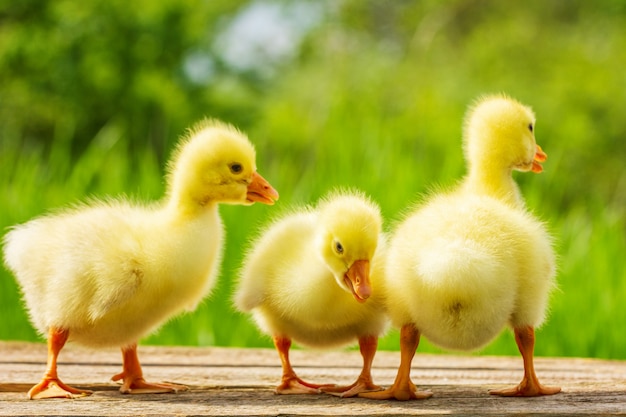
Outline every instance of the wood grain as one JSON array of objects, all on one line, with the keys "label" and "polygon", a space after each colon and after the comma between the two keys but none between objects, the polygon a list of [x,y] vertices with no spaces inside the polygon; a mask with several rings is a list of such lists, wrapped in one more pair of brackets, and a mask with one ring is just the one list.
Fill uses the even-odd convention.
[{"label": "wood grain", "polygon": [[[501,398],[488,395],[489,388],[512,386],[520,381],[522,374],[522,358],[417,354],[413,362],[412,378],[421,388],[433,390],[434,395],[430,400],[405,402],[391,401],[380,402],[356,398],[342,399],[327,395],[274,395],[273,389],[280,377],[280,364],[276,353],[269,349],[242,349],[139,346],[139,355],[148,381],[168,381],[189,385],[189,391],[176,394],[122,395],[109,378],[121,369],[121,355],[118,350],[92,350],[69,344],[59,357],[59,376],[67,383],[96,391],[92,396],[73,400],[27,400],[26,391],[40,379],[45,368],[46,348],[42,343],[0,342],[0,415],[137,416],[177,415],[181,416],[228,415],[249,416],[412,415],[626,415],[626,362],[572,358],[536,358],[536,367],[540,380],[546,385],[561,385],[563,392],[553,396],[537,398]],[[293,350],[292,363],[301,377],[311,382],[347,384],[353,382],[360,370],[361,358],[357,351],[329,352]],[[399,352],[377,352],[373,372],[375,383],[388,386],[393,382],[399,360]]]}]

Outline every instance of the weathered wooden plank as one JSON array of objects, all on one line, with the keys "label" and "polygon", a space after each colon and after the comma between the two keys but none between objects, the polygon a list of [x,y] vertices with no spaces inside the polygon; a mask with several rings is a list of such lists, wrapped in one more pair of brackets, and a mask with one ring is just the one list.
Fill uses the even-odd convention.
[{"label": "weathered wooden plank", "polygon": [[[362,399],[341,399],[327,395],[295,396],[277,396],[272,391],[281,374],[277,354],[269,349],[239,349],[171,347],[140,347],[139,351],[146,378],[153,381],[171,381],[188,385],[191,390],[177,394],[145,395],[121,395],[108,379],[121,368],[121,354],[116,350],[91,350],[71,345],[66,347],[60,356],[59,373],[64,382],[96,391],[92,396],[75,400],[55,400],[29,401],[25,393],[41,376],[45,367],[46,348],[43,344],[0,342],[0,415],[96,415],[100,416],[215,415],[265,416],[286,415],[318,416],[329,415],[498,415],[513,414],[536,415],[626,415],[626,362],[567,358],[536,358],[537,373],[544,384],[562,386],[564,392],[555,396],[536,398],[501,398],[488,395],[488,389],[516,384],[522,377],[521,359],[517,357],[495,357],[416,354],[412,376],[417,385],[434,392],[433,398],[424,401],[402,402],[379,402]],[[322,352],[294,350],[291,357],[295,368],[304,379],[322,383],[351,383],[360,371],[361,361],[359,352]],[[373,375],[376,383],[388,385],[393,382],[399,359],[398,352],[379,352],[376,357]]]}]

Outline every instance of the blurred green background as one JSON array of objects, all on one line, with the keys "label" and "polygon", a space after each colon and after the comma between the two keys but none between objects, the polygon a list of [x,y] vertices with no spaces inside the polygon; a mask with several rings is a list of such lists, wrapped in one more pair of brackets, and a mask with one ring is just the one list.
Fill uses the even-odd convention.
[{"label": "blurred green background", "polygon": [[[465,173],[460,144],[463,113],[476,96],[503,91],[534,108],[537,115],[536,139],[549,156],[542,175],[515,174],[531,209],[549,224],[559,255],[559,290],[553,294],[550,317],[537,336],[536,354],[626,359],[626,269],[624,265],[626,250],[626,3],[620,0],[531,0],[523,2],[462,0],[387,1],[365,0],[310,1],[98,0],[79,2],[71,0],[0,0],[0,229],[26,221],[47,211],[94,196],[125,195],[145,201],[162,197],[164,165],[183,130],[204,116],[218,117],[245,130],[257,147],[259,172],[278,189],[282,197],[276,206],[221,207],[227,231],[227,246],[218,287],[196,312],[175,318],[142,343],[188,345],[271,346],[270,338],[260,335],[249,319],[230,307],[234,279],[249,237],[271,218],[295,204],[311,203],[334,186],[358,187],[379,202],[389,229],[403,210],[431,187],[452,185]],[[0,270],[0,340],[40,340],[28,322],[14,278],[5,269]],[[482,353],[518,355],[512,335],[507,330]],[[392,330],[380,343],[381,349],[398,349],[398,333]],[[419,351],[440,351],[424,341]]]}]

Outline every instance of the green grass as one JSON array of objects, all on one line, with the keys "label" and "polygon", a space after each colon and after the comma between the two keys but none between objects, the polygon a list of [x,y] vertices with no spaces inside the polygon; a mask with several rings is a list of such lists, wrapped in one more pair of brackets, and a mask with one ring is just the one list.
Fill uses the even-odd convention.
[{"label": "green grass", "polygon": [[[177,317],[142,342],[150,344],[242,346],[271,346],[270,340],[258,332],[249,318],[234,311],[230,303],[234,279],[249,237],[271,218],[295,204],[311,203],[334,186],[350,186],[362,189],[380,203],[389,228],[405,208],[433,185],[452,185],[464,172],[460,148],[460,122],[436,130],[425,122],[415,133],[397,120],[381,118],[365,119],[342,117],[353,110],[339,105],[336,109],[340,114],[325,120],[323,125],[297,129],[287,124],[274,123],[269,114],[265,126],[257,127],[250,136],[257,144],[259,170],[282,194],[277,206],[222,206],[221,211],[227,231],[227,245],[219,283],[213,294],[195,312]],[[623,256],[626,251],[624,212],[588,194],[568,203],[565,212],[560,206],[565,180],[557,174],[560,168],[557,150],[551,158],[551,146],[543,147],[550,156],[543,175],[516,174],[531,209],[547,222],[556,239],[559,256],[559,288],[553,295],[549,320],[538,333],[536,351],[538,355],[577,356],[626,359],[626,336],[622,329],[626,314],[623,304],[626,284]],[[159,199],[163,191],[162,169],[149,151],[130,157],[114,126],[103,130],[80,159],[72,164],[62,141],[54,142],[49,153],[36,149],[17,149],[5,143],[0,154],[0,228],[23,222],[54,208],[73,203],[87,197],[124,194],[140,200]],[[38,340],[27,319],[14,279],[5,269],[0,274],[0,309],[2,317],[0,340]],[[490,354],[518,354],[510,330],[505,332],[481,352]],[[381,349],[398,349],[398,332],[393,331],[380,342]],[[419,351],[441,352],[424,340]],[[297,114],[280,119],[299,123]],[[449,114],[450,118],[460,119],[460,114]]]},{"label": "green grass", "polygon": [[[275,186],[282,196],[276,206],[221,207],[228,236],[218,288],[194,313],[175,318],[143,342],[154,344],[239,346],[272,346],[268,337],[259,334],[249,318],[235,312],[231,305],[233,282],[249,237],[271,218],[295,204],[312,203],[333,187],[357,187],[380,203],[388,231],[407,207],[435,186],[452,186],[465,173],[460,144],[462,119],[467,105],[480,94],[504,91],[533,108],[537,115],[536,137],[549,156],[543,174],[515,174],[530,209],[546,222],[555,238],[559,259],[558,290],[553,293],[549,318],[537,335],[536,354],[626,359],[626,307],[626,168],[625,125],[626,101],[624,14],[617,2],[602,2],[606,11],[595,4],[579,10],[580,15],[560,14],[561,3],[550,3],[551,16],[536,12],[538,5],[523,5],[511,13],[509,3],[495,2],[490,9],[456,7],[464,2],[421,2],[427,7],[442,7],[443,14],[434,13],[398,21],[407,25],[381,25],[395,33],[364,32],[334,24],[324,25],[289,65],[278,69],[276,77],[252,91],[232,80],[246,94],[235,94],[222,84],[223,98],[214,102],[213,114],[229,114],[251,123],[243,127],[257,147],[259,172]],[[129,156],[123,129],[112,122],[101,130],[78,160],[72,160],[61,119],[58,132],[48,148],[18,146],[26,133],[0,129],[0,228],[21,223],[52,209],[94,196],[125,194],[142,201],[160,198],[163,191],[163,168],[154,155],[165,151],[145,149]],[[3,268],[0,272],[0,339],[37,340],[20,302],[14,279]],[[518,354],[510,331],[506,331],[481,352],[490,354]],[[398,332],[393,331],[379,343],[382,349],[398,349]],[[440,351],[424,340],[419,351]]]}]

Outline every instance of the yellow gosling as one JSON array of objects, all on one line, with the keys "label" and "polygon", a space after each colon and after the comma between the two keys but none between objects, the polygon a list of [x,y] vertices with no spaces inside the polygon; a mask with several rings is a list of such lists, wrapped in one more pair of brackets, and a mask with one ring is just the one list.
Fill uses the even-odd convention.
[{"label": "yellow gosling", "polygon": [[[272,336],[283,366],[282,383],[274,390],[278,394],[308,394],[323,391],[349,397],[361,392],[381,389],[373,383],[370,370],[380,336],[387,327],[388,319],[384,310],[383,294],[384,290],[384,257],[385,241],[381,231],[382,221],[378,207],[358,192],[333,193],[315,207],[295,211],[271,224],[253,245],[245,260],[235,297],[236,307],[242,311],[251,311],[260,329]],[[289,350],[293,340],[308,347],[327,348],[349,344],[358,340],[363,358],[363,369],[355,383],[347,387],[325,386],[305,382],[297,376],[289,361]]]},{"label": "yellow gosling", "polygon": [[255,201],[272,205],[279,195],[256,171],[254,148],[245,136],[233,127],[216,121],[206,120],[195,126],[181,142],[169,166],[166,197],[160,203],[140,205],[122,199],[92,202],[40,217],[13,228],[4,238],[5,263],[17,278],[33,325],[43,335],[48,335],[48,367],[42,381],[28,392],[29,398],[72,398],[92,393],[66,385],[57,376],[57,356],[67,340],[94,347],[121,346],[123,354],[123,371],[112,378],[122,380],[121,393],[147,393],[170,392],[187,388],[179,385],[149,383],[144,380],[136,351],[137,341],[183,310],[193,311],[200,301],[209,294],[215,282],[221,257],[223,228],[217,209],[218,203],[251,204]]},{"label": "yellow gosling", "polygon": [[394,325],[401,327],[401,362],[394,385],[385,391],[361,395],[368,398],[405,400],[428,398],[433,393],[418,390],[410,378],[411,361],[422,335],[441,347],[457,350],[472,350],[482,347],[499,334],[505,325],[512,327],[524,364],[524,376],[520,384],[510,389],[494,390],[490,394],[505,396],[534,396],[554,394],[561,390],[557,387],[546,387],[539,383],[533,367],[534,329],[544,321],[550,290],[554,287],[555,256],[551,240],[543,224],[527,211],[517,186],[511,176],[512,170],[541,172],[546,156],[536,143],[534,134],[535,116],[529,108],[505,96],[491,96],[478,101],[467,115],[464,137],[464,149],[469,171],[463,182],[455,189],[433,195],[409,213],[397,227],[390,241],[386,268],[388,309]]}]

